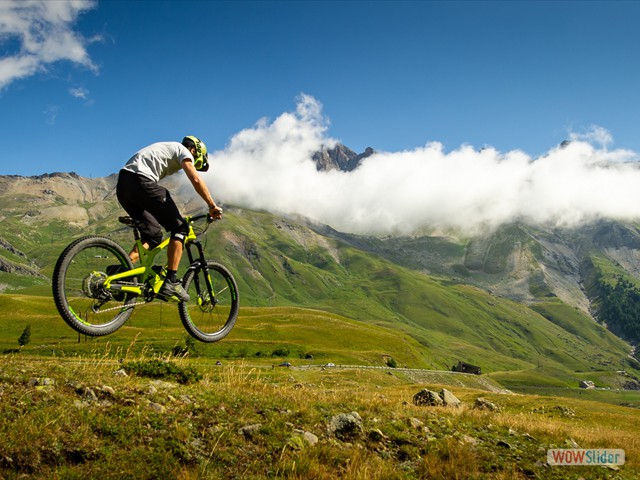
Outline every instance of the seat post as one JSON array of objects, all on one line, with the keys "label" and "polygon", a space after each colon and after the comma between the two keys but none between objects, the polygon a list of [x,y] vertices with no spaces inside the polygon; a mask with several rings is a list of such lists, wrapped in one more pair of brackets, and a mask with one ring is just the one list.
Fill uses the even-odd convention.
[{"label": "seat post", "polygon": [[140,223],[137,221],[128,216],[122,216],[124,217],[119,217],[118,220],[123,224],[128,226],[132,228],[134,233],[134,239],[136,240],[140,240],[140,236],[139,227]]}]

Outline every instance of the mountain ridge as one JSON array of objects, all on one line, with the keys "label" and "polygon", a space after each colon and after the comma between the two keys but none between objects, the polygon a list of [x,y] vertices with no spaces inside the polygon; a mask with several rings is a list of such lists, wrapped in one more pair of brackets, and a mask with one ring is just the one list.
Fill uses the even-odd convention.
[{"label": "mountain ridge", "polygon": [[[346,242],[355,247],[383,257],[395,263],[427,273],[446,275],[520,302],[533,302],[542,294],[555,296],[595,318],[597,315],[584,287],[584,265],[592,254],[601,255],[631,278],[640,277],[640,231],[636,226],[608,220],[602,220],[580,227],[568,229],[533,227],[521,222],[503,225],[493,230],[471,236],[455,236],[427,235],[372,237],[339,232],[327,226],[299,218],[306,225],[320,234]],[[0,212],[0,220],[13,210],[11,199],[28,198],[29,208],[21,214],[23,223],[38,223],[37,218],[50,218],[78,228],[86,228],[91,222],[105,218],[120,208],[114,200],[117,174],[95,179],[82,177],[74,173],[54,172],[33,177],[11,176],[0,176],[0,189],[5,206]],[[318,151],[314,157],[318,169],[340,169],[344,171],[353,168],[374,151],[369,148],[359,155],[339,143],[335,148]],[[183,194],[183,186],[176,178],[168,178],[163,181],[181,198]],[[194,204],[188,193],[182,201],[184,207]],[[5,265],[19,264],[15,258],[5,258]],[[3,249],[10,251],[16,247],[10,244]],[[326,157],[332,159],[329,166],[325,162]],[[348,157],[348,162],[334,160]]]}]

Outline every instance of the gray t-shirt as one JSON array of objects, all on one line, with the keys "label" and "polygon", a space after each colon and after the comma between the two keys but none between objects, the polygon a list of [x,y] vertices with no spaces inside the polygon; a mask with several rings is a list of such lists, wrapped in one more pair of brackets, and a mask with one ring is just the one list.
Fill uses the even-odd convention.
[{"label": "gray t-shirt", "polygon": [[122,169],[142,175],[156,182],[160,181],[164,177],[173,174],[182,168],[182,161],[187,160],[194,161],[192,154],[185,146],[178,142],[158,142],[145,147],[134,154]]}]

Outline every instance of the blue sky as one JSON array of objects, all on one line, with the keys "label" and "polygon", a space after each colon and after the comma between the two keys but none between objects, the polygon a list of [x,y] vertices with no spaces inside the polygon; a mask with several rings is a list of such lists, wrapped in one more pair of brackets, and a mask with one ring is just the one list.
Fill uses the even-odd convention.
[{"label": "blue sky", "polygon": [[533,157],[542,155],[572,134],[594,138],[606,147],[640,152],[640,57],[636,51],[640,41],[640,2],[489,2],[347,1],[305,2],[125,1],[21,3],[0,2],[0,142],[5,148],[0,174],[33,175],[57,171],[72,171],[95,178],[116,172],[137,149],[158,140],[180,140],[186,133],[200,136],[212,151],[225,150],[235,135],[266,117],[268,122],[296,109],[302,93],[321,103],[326,135],[359,152],[370,146],[382,152],[397,152],[424,147],[429,141],[441,142],[447,152],[468,144],[477,149],[488,145],[503,153],[518,149]]}]

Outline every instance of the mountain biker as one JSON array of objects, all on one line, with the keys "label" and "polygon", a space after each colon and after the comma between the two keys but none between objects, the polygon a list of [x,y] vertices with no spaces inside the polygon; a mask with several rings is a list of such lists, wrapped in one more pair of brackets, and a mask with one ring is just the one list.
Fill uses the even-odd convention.
[{"label": "mountain biker", "polygon": [[[155,248],[162,240],[162,227],[171,234],[167,254],[168,259],[166,279],[158,293],[166,299],[174,301],[188,301],[190,297],[177,279],[176,274],[183,251],[184,241],[189,231],[188,225],[180,213],[168,190],[158,183],[161,179],[182,169],[196,191],[209,207],[209,214],[215,219],[222,218],[222,209],[218,207],[212,198],[207,187],[198,172],[205,172],[209,169],[207,149],[203,141],[194,136],[187,136],[180,142],[158,142],[143,148],[134,154],[120,171],[116,189],[117,198],[124,210],[134,219],[144,224],[140,228],[141,241],[145,248]],[[139,259],[139,253],[135,245],[129,255],[133,263]]]}]

